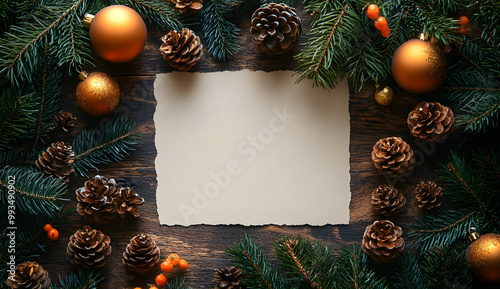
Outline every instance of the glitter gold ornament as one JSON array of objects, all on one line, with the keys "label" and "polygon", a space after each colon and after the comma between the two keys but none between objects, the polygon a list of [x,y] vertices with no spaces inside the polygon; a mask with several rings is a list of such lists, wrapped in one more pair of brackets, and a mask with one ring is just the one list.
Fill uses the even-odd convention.
[{"label": "glitter gold ornament", "polygon": [[143,49],[147,39],[147,28],[141,16],[134,10],[128,7],[120,5],[113,5],[100,10],[95,16],[90,14],[85,15],[83,22],[84,26],[89,27],[90,41],[96,53],[104,59],[113,62],[120,63],[130,61],[139,55]]},{"label": "glitter gold ornament", "polygon": [[477,232],[476,228],[469,228],[469,237],[472,242],[467,250],[467,254],[466,259],[472,273],[481,280],[488,283],[500,283],[500,235],[491,233],[480,236]]},{"label": "glitter gold ornament", "polygon": [[394,96],[394,94],[393,90],[389,86],[385,86],[382,90],[378,90],[378,86],[377,88],[377,91],[375,93],[375,101],[379,104],[385,106],[387,106],[391,104],[393,100]]},{"label": "glitter gold ornament", "polygon": [[104,115],[114,110],[118,103],[120,98],[120,94],[119,87],[115,80],[112,77],[105,73],[99,72],[95,72],[88,74],[85,72],[81,72],[79,76],[81,81],[78,85],[76,91],[76,97],[78,104],[82,110],[91,115],[98,116]]},{"label": "glitter gold ornament", "polygon": [[421,94],[430,92],[438,88],[445,79],[447,71],[447,66],[446,59],[443,52],[437,45],[430,42],[419,39],[415,39],[406,42],[399,47],[393,55],[392,64],[392,74],[395,80],[401,88],[411,93]]}]

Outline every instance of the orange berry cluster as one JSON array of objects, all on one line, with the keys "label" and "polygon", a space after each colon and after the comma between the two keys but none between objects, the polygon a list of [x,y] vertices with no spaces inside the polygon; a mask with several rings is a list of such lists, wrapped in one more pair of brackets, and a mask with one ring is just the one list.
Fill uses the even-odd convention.
[{"label": "orange berry cluster", "polygon": [[468,17],[463,15],[459,19],[459,23],[460,21],[461,27],[458,29],[464,36],[467,32],[467,28],[464,26],[467,26],[469,22],[469,21]]},{"label": "orange berry cluster", "polygon": [[385,17],[380,17],[379,14],[379,8],[378,6],[374,4],[370,4],[367,9],[367,17],[375,21],[375,24],[374,22],[376,28],[381,31],[381,35],[385,38],[389,37],[390,33],[391,32],[386,19]]},{"label": "orange berry cluster", "polygon": [[51,240],[57,240],[59,236],[59,233],[57,229],[53,228],[51,224],[45,224],[44,227],[44,231],[47,232],[47,237]]},{"label": "orange berry cluster", "polygon": [[[155,279],[156,285],[149,285],[148,289],[158,289],[158,287],[163,287],[167,285],[167,274],[172,272],[174,268],[174,266],[176,266],[181,270],[185,270],[189,267],[189,263],[183,259],[180,258],[178,254],[173,253],[173,254],[168,255],[168,256],[161,264],[161,269],[163,273],[157,275]],[[136,287],[133,289],[141,289],[140,287]]]}]

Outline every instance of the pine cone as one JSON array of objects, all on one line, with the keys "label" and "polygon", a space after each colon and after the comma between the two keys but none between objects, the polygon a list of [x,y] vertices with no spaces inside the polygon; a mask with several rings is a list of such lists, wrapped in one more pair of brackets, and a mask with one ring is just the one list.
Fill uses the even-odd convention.
[{"label": "pine cone", "polygon": [[404,241],[402,238],[402,231],[401,227],[395,226],[391,221],[385,220],[380,221],[376,221],[371,225],[368,226],[365,231],[362,242],[362,249],[369,257],[378,262],[391,262],[400,256],[405,246]]},{"label": "pine cone", "polygon": [[38,263],[34,262],[27,262],[16,265],[14,272],[14,275],[10,275],[8,279],[6,280],[7,288],[12,289],[21,289],[26,288],[39,289],[50,288],[51,282],[48,272],[43,269]]},{"label": "pine cone", "polygon": [[400,212],[405,208],[406,200],[405,198],[397,189],[390,185],[379,185],[372,193],[372,204],[377,212],[385,216],[390,216],[396,214]]},{"label": "pine cone", "polygon": [[161,53],[170,66],[183,71],[187,71],[197,64],[203,53],[203,46],[200,41],[199,37],[194,34],[194,32],[186,28],[184,28],[179,32],[172,30],[161,38],[163,43],[160,48]]},{"label": "pine cone", "polygon": [[407,119],[407,123],[412,135],[421,140],[439,141],[443,139],[452,132],[452,128],[455,122],[453,111],[448,107],[436,102],[427,102],[423,101],[410,112]]},{"label": "pine cone", "polygon": [[242,282],[242,270],[233,266],[234,267],[215,269],[214,278],[213,282],[220,283],[213,288],[215,289],[236,289],[247,288]]},{"label": "pine cone", "polygon": [[63,111],[62,110],[60,111],[54,115],[54,125],[53,129],[60,127],[64,132],[68,132],[68,127],[73,127],[76,125],[73,123],[76,119],[77,118],[73,116],[72,113]]},{"label": "pine cone", "polygon": [[441,204],[440,198],[442,195],[442,188],[440,187],[434,182],[429,181],[426,183],[422,181],[416,186],[415,191],[416,197],[419,203],[418,206],[425,209],[429,210],[435,207],[439,207]]},{"label": "pine cone", "polygon": [[301,21],[297,14],[295,9],[284,4],[272,3],[264,7],[257,9],[252,15],[250,32],[254,43],[258,45],[266,55],[279,55],[291,51],[295,46],[299,38],[302,31],[302,26]]},{"label": "pine cone", "polygon": [[376,168],[382,173],[392,174],[401,176],[413,169],[415,162],[413,151],[410,146],[399,137],[388,137],[379,140],[374,146],[372,153],[372,159]]},{"label": "pine cone", "polygon": [[134,217],[139,217],[140,213],[134,207],[144,204],[144,199],[139,196],[133,189],[129,188],[120,188],[118,191],[118,196],[115,200],[117,208],[117,213],[124,219],[126,212],[130,212]]},{"label": "pine cone", "polygon": [[67,259],[73,264],[88,269],[99,268],[105,265],[107,258],[111,254],[112,248],[110,245],[110,238],[102,233],[100,230],[93,229],[89,226],[84,226],[83,230],[78,230],[75,234],[71,236],[68,245],[66,255]]},{"label": "pine cone", "polygon": [[101,224],[109,223],[117,209],[117,205],[114,199],[118,197],[116,190],[116,184],[114,179],[108,179],[97,174],[93,179],[85,182],[84,186],[76,190],[76,198],[78,202],[77,210],[80,215],[84,216],[86,221]]},{"label": "pine cone", "polygon": [[123,254],[123,262],[129,270],[133,271],[140,274],[144,274],[155,266],[158,262],[160,258],[160,250],[151,236],[147,234],[139,234],[131,239],[125,250]]},{"label": "pine cone", "polygon": [[182,14],[188,14],[195,13],[199,11],[200,11],[203,6],[203,0],[169,0],[171,3],[175,5],[174,8],[175,11]]},{"label": "pine cone", "polygon": [[71,145],[67,145],[63,142],[52,143],[50,147],[39,156],[35,163],[39,170],[43,172],[45,176],[62,177],[67,183],[69,180],[69,175],[74,171],[74,167],[72,165],[74,161],[74,154]]}]

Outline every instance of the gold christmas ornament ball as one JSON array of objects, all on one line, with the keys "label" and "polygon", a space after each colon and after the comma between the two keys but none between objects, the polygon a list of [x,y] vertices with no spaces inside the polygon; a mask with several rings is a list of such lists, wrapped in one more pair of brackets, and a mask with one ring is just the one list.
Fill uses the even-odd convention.
[{"label": "gold christmas ornament ball", "polygon": [[120,5],[113,5],[100,10],[95,16],[89,15],[85,15],[84,25],[90,25],[90,40],[93,47],[97,54],[107,61],[118,63],[127,62],[137,57],[142,51],[145,45],[147,38],[147,28],[141,16],[134,10],[128,7]]},{"label": "gold christmas ornament ball", "polygon": [[482,281],[488,283],[500,283],[500,235],[491,233],[480,236],[476,233],[472,232],[470,237],[472,242],[467,250],[466,259],[472,273]]},{"label": "gold christmas ornament ball", "polygon": [[76,97],[78,104],[82,110],[88,114],[95,116],[102,116],[114,110],[118,103],[120,98],[120,92],[118,84],[112,77],[105,73],[99,72],[95,72],[88,74],[83,71],[80,75],[81,82],[78,85],[76,91]]},{"label": "gold christmas ornament ball", "polygon": [[393,100],[394,96],[394,94],[393,90],[389,86],[385,86],[382,90],[377,90],[375,93],[375,101],[379,104],[385,106],[387,106],[391,104]]},{"label": "gold christmas ornament ball", "polygon": [[401,88],[411,93],[422,94],[430,92],[436,89],[442,84],[446,77],[447,69],[447,64],[445,56],[439,46],[428,41],[418,39],[414,39],[406,42],[397,49],[393,56],[391,67],[393,76],[395,80]]}]

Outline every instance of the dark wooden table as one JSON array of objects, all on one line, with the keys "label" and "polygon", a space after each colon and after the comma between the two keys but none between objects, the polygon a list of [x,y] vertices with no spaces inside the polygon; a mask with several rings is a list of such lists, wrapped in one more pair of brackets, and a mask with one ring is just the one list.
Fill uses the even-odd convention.
[{"label": "dark wooden table", "polygon": [[[165,31],[151,30],[144,52],[136,59],[126,64],[114,64],[97,59],[96,68],[88,68],[88,72],[103,71],[115,77],[121,88],[121,100],[115,112],[103,117],[91,117],[81,111],[75,102],[75,90],[78,82],[77,75],[65,78],[62,109],[73,113],[78,118],[76,127],[67,134],[58,134],[53,140],[70,140],[82,130],[99,125],[100,122],[125,116],[137,122],[134,131],[143,134],[134,152],[120,162],[99,166],[100,172],[92,171],[88,175],[100,174],[132,187],[147,201],[139,209],[142,215],[138,218],[115,219],[110,225],[95,226],[111,238],[113,251],[103,271],[105,280],[99,288],[122,288],[140,286],[146,288],[146,283],[154,283],[154,278],[160,271],[159,265],[144,276],[129,273],[122,264],[122,253],[131,238],[140,233],[150,233],[161,248],[162,258],[175,251],[191,263],[186,273],[187,284],[195,288],[213,288],[213,269],[232,264],[224,251],[245,234],[250,234],[266,253],[271,254],[273,239],[282,234],[300,234],[312,240],[320,240],[338,247],[360,243],[366,226],[383,217],[375,213],[371,205],[371,192],[376,186],[387,182],[384,176],[377,173],[371,161],[372,147],[378,139],[389,136],[400,136],[409,143],[420,157],[415,171],[402,182],[397,182],[396,186],[407,198],[406,210],[401,214],[389,219],[402,226],[405,233],[409,232],[411,223],[424,213],[416,206],[413,188],[419,180],[431,180],[438,161],[442,161],[450,148],[459,146],[458,132],[454,133],[447,141],[428,151],[419,147],[406,126],[406,118],[409,111],[423,99],[417,96],[408,95],[395,87],[396,95],[395,101],[388,107],[383,107],[374,102],[374,83],[367,83],[361,92],[350,94],[351,135],[350,140],[350,167],[352,200],[350,206],[350,224],[339,226],[257,226],[253,227],[235,226],[160,226],[156,207],[168,207],[169,203],[157,203],[155,194],[157,183],[154,163],[156,155],[154,140],[155,130],[153,117],[156,107],[153,86],[156,74],[172,71],[159,53],[160,38]],[[294,69],[295,63],[292,56],[297,53],[298,48],[286,55],[275,57],[266,57],[258,50],[249,37],[248,18],[241,21],[242,33],[241,49],[230,62],[220,63],[214,60],[206,50],[200,62],[193,70],[204,72],[247,69],[256,70]],[[65,274],[73,269],[65,256],[68,237],[87,223],[76,213],[71,216],[73,221],[60,232],[60,237],[42,256],[40,262],[55,280],[57,274]],[[76,206],[74,191],[85,183],[86,177],[72,177],[69,186],[70,206]],[[304,43],[309,27],[310,18],[301,13],[305,29],[300,43]]]}]

